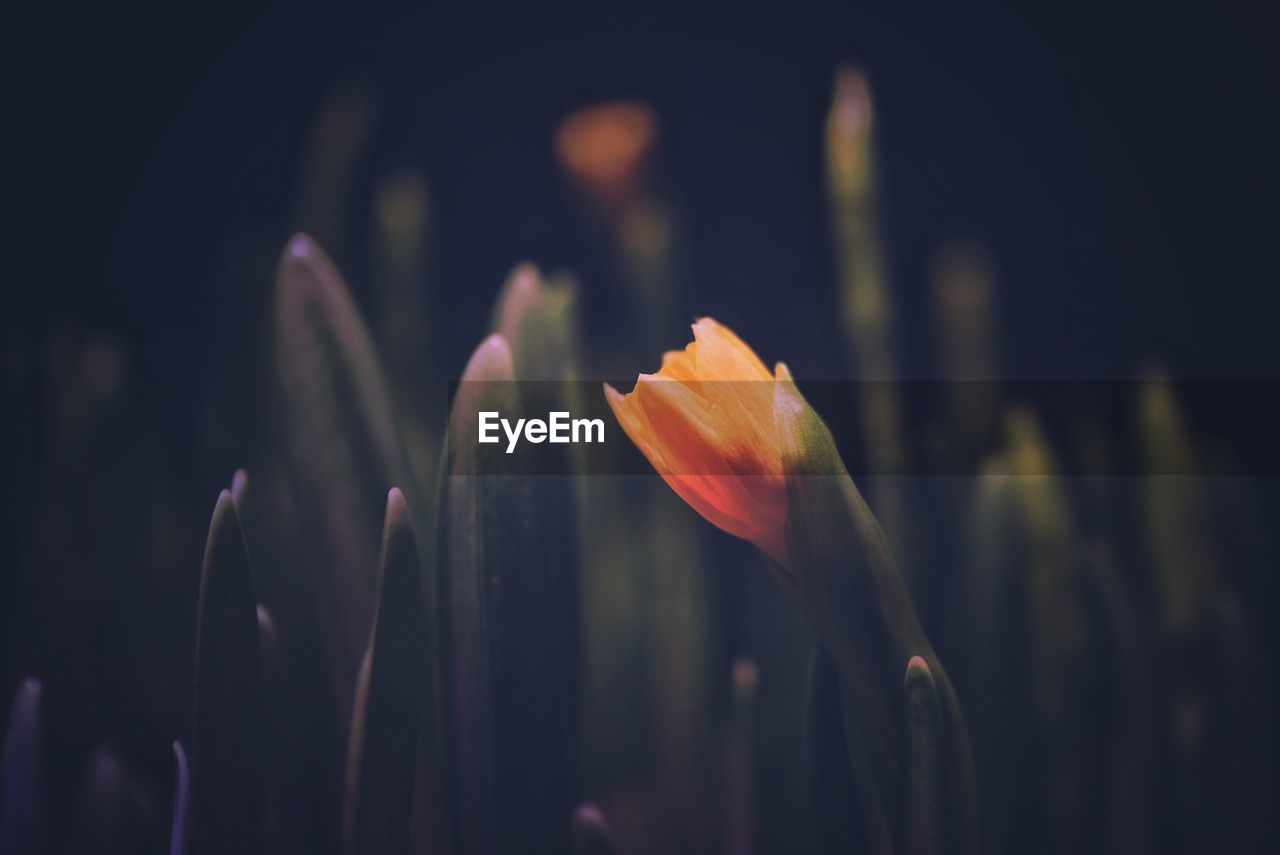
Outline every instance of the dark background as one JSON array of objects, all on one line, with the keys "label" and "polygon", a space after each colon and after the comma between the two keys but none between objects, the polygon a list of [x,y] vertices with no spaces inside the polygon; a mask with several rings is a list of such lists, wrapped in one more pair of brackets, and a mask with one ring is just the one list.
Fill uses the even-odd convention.
[{"label": "dark background", "polygon": [[[432,190],[438,360],[454,379],[484,331],[497,286],[518,260],[579,273],[588,320],[610,308],[598,295],[610,276],[554,163],[550,135],[568,110],[601,99],[632,97],[652,102],[662,122],[661,167],[681,215],[690,304],[738,329],[767,359],[786,358],[798,377],[844,377],[823,185],[822,136],[834,65],[850,59],[868,70],[877,100],[877,145],[900,342],[908,377],[933,377],[927,267],[938,244],[962,236],[986,245],[997,265],[1001,352],[1006,373],[1025,379],[1130,379],[1154,357],[1181,379],[1276,379],[1278,129],[1275,31],[1260,8],[1228,3],[996,10],[930,3],[750,8],[458,8],[325,12],[280,4],[133,7],[71,2],[6,8],[0,21],[0,196],[3,200],[6,485],[9,536],[0,591],[0,697],[23,672],[55,672],[73,657],[30,605],[52,542],[80,540],[87,559],[118,567],[128,555],[92,555],[110,537],[39,529],[53,492],[77,489],[87,509],[126,500],[144,478],[129,468],[102,476],[109,489],[46,477],[64,452],[55,436],[48,378],[58,360],[58,337],[106,336],[121,355],[130,381],[114,442],[145,447],[181,517],[205,518],[217,490],[258,448],[266,426],[264,332],[275,263],[268,254],[255,266],[226,251],[238,239],[281,248],[297,223],[303,152],[322,102],[338,87],[356,83],[377,95],[373,134],[361,168],[371,180],[402,164],[423,169]],[[190,643],[189,611],[133,640],[126,622],[102,627],[103,661],[138,646]],[[100,725],[106,735],[174,722],[145,717],[146,698],[106,702]],[[360,302],[370,299],[368,252],[357,242],[333,251]],[[190,598],[202,531],[175,533],[173,553],[191,552],[179,593]],[[369,233],[368,197],[349,212],[354,234]],[[109,581],[84,596],[112,595]],[[651,353],[628,370],[651,368]]]},{"label": "dark background", "polygon": [[1000,269],[1006,363],[1030,377],[1130,376],[1140,361],[1158,354],[1182,377],[1273,376],[1273,289],[1280,263],[1270,244],[1276,225],[1276,61],[1263,13],[1244,4],[1072,5],[1067,11],[962,9],[946,4],[864,4],[687,11],[679,9],[418,9],[392,13],[318,12],[276,4],[223,4],[203,10],[56,4],[5,12],[3,58],[8,279],[5,329],[31,340],[60,322],[117,331],[168,407],[179,412],[219,347],[235,341],[235,330],[213,328],[215,262],[229,230],[247,221],[287,238],[297,190],[300,150],[322,98],[340,84],[360,80],[380,93],[373,154],[380,163],[410,162],[426,170],[439,211],[441,276],[456,329],[455,372],[475,339],[496,284],[518,259],[576,269],[592,283],[550,152],[550,131],[569,108],[600,98],[636,96],[653,102],[664,124],[667,173],[687,216],[695,286],[703,311],[792,319],[831,291],[822,193],[821,134],[833,65],[849,58],[869,70],[877,97],[885,209],[908,365],[926,374],[923,284],[929,253],[941,240],[961,234],[989,245]]}]

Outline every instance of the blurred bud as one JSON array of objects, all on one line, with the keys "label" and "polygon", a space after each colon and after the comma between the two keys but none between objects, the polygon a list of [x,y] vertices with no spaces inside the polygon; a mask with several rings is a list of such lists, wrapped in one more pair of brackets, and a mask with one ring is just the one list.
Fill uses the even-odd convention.
[{"label": "blurred bud", "polygon": [[566,172],[589,198],[608,216],[615,216],[626,210],[643,188],[645,165],[657,134],[657,120],[652,108],[640,103],[619,101],[586,108],[573,113],[563,121],[557,131],[554,144],[557,156]]},{"label": "blurred bud", "polygon": [[836,195],[852,195],[863,196],[869,192],[872,178],[871,159],[871,129],[873,114],[871,95],[865,75],[860,71],[846,66],[837,70],[831,107],[827,118],[827,144],[829,177]]}]

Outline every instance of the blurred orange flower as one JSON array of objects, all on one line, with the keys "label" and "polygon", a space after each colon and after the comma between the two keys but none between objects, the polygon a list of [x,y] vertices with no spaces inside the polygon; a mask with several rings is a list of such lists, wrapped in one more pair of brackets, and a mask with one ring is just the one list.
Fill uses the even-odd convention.
[{"label": "blurred orange flower", "polygon": [[555,151],[565,170],[603,209],[613,215],[621,213],[634,198],[642,181],[643,168],[657,133],[657,120],[651,108],[644,104],[629,102],[613,102],[582,109],[568,116],[558,128],[555,139]]},{"label": "blurred orange flower", "polygon": [[667,351],[658,374],[640,374],[633,391],[625,396],[606,383],[605,395],[622,428],[674,491],[705,518],[728,533],[749,540],[789,571],[791,562],[786,545],[787,498],[781,448],[775,424],[775,390],[778,381],[791,382],[790,374],[781,362],[772,374],[751,348],[726,327],[707,317],[693,324],[694,341],[682,351]]}]

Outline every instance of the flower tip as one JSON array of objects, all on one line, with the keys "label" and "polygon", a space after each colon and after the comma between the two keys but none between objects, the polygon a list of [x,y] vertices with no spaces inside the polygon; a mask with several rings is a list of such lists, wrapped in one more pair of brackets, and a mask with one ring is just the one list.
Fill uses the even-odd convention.
[{"label": "flower tip", "polygon": [[926,661],[923,657],[916,655],[909,660],[908,667],[908,671],[921,671],[927,674],[931,674],[931,671]]},{"label": "flower tip", "polygon": [[695,341],[717,332],[727,329],[723,325],[713,318],[709,316],[701,316],[696,318],[691,325],[691,329],[694,335]]},{"label": "flower tip", "polygon": [[627,411],[627,395],[620,392],[608,382],[604,382],[603,389],[606,400],[615,416],[625,427],[627,423],[623,420],[623,416]]}]

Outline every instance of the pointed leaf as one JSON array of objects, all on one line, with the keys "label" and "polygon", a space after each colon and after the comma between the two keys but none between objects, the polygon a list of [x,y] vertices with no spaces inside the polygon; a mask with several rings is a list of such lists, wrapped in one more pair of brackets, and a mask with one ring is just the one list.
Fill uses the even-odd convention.
[{"label": "pointed leaf", "polygon": [[430,674],[427,659],[426,616],[422,613],[418,550],[403,493],[393,488],[388,495],[380,568],[379,606],[363,667],[356,701],[347,771],[345,818],[345,842],[348,855],[395,855],[408,851],[411,813],[419,727]]},{"label": "pointed leaf", "polygon": [[1141,447],[1145,472],[1143,491],[1144,514],[1150,551],[1154,560],[1165,631],[1176,637],[1194,631],[1206,619],[1215,584],[1216,546],[1211,535],[1209,502],[1205,492],[1206,478],[1194,477],[1203,471],[1181,400],[1168,376],[1154,371],[1141,384],[1138,406]]},{"label": "pointed leaf", "polygon": [[[811,660],[807,685],[805,723],[806,761],[816,852],[877,851],[869,845],[867,814],[870,809],[862,805],[862,796],[855,780],[845,735],[841,693],[834,664],[823,646],[817,645]],[[883,816],[877,812],[873,824],[880,827],[888,825]]]},{"label": "pointed leaf", "polygon": [[25,678],[18,687],[13,699],[0,764],[0,853],[39,852],[42,773],[41,720],[42,684],[33,678]]},{"label": "pointed leaf", "polygon": [[573,678],[578,655],[570,640],[576,628],[576,578],[559,556],[573,536],[569,531],[543,526],[547,502],[534,477],[524,473],[524,458],[495,445],[478,445],[477,412],[491,409],[513,419],[525,412],[515,385],[511,348],[502,336],[494,334],[481,344],[469,363],[456,396],[450,421],[446,468],[440,504],[441,614],[443,629],[446,714],[454,778],[454,814],[462,849],[469,853],[520,851],[566,851],[570,845],[567,818],[572,808],[572,736],[577,699]]},{"label": "pointed leaf", "polygon": [[185,849],[187,813],[190,787],[189,770],[185,753],[180,742],[176,741],[172,744],[175,760],[175,779],[170,840],[170,855],[183,855]]},{"label": "pointed leaf", "polygon": [[190,850],[197,855],[236,852],[250,854],[267,850],[267,828],[264,807],[265,784],[262,737],[264,730],[263,682],[257,610],[247,553],[231,493],[223,490],[215,508],[208,537],[201,580],[197,634]]},{"label": "pointed leaf", "polygon": [[[920,655],[930,666],[942,703],[945,740],[944,783],[947,824],[956,852],[976,850],[976,787],[965,723],[952,687],[930,645],[879,526],[845,468],[829,430],[791,382],[778,383],[774,410],[787,480],[788,507],[787,540],[798,596],[835,666],[844,707],[847,748],[870,824],[876,820],[875,800],[891,823],[900,817],[902,721],[901,662]],[[875,824],[870,825],[872,840],[884,843]],[[864,762],[869,778],[860,773]]]},{"label": "pointed leaf", "polygon": [[147,850],[159,836],[162,821],[154,814],[150,792],[117,750],[108,745],[99,745],[91,754],[83,777],[74,815],[72,850],[87,853],[114,853]]},{"label": "pointed leaf", "polygon": [[343,279],[323,250],[304,234],[293,237],[282,256],[277,277],[276,305],[278,377],[295,494],[303,524],[313,534],[310,560],[321,568],[318,604],[339,704],[348,719],[354,684],[369,633],[375,604],[376,560],[381,523],[378,513],[391,486],[401,486],[411,503],[415,494],[407,458],[396,427],[390,394],[372,342]]},{"label": "pointed leaf", "polygon": [[571,823],[574,855],[613,855],[615,850],[608,824],[600,810],[594,804],[586,803],[581,805],[574,811]]},{"label": "pointed leaf", "polygon": [[497,301],[492,328],[506,340],[512,349],[515,375],[521,381],[551,382],[575,379],[577,285],[567,278],[545,280],[536,266],[521,263],[509,276]]},{"label": "pointed leaf", "polygon": [[238,468],[233,474],[230,490],[235,505],[239,514],[244,515],[244,504],[247,500],[249,487],[249,477],[247,471],[242,468]]},{"label": "pointed leaf", "polygon": [[732,855],[751,855],[755,850],[755,818],[753,752],[755,708],[759,682],[759,670],[752,659],[741,659],[734,663],[732,674],[733,706],[726,756],[725,782],[726,820],[726,851]]},{"label": "pointed leaf", "polygon": [[908,664],[904,684],[905,731],[904,770],[904,813],[901,833],[905,855],[941,855],[945,838],[942,823],[941,786],[941,745],[939,701],[935,685],[927,663],[917,655]]}]

